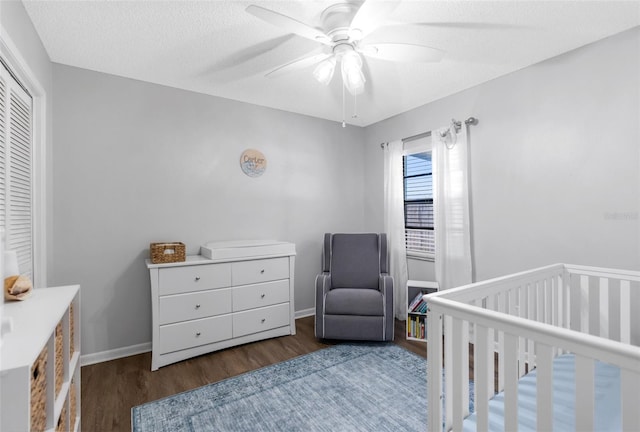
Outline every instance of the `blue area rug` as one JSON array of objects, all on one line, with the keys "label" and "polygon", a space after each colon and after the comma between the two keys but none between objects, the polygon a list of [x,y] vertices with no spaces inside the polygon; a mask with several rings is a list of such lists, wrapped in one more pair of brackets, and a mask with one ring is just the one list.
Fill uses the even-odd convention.
[{"label": "blue area rug", "polygon": [[426,378],[426,360],[394,344],[347,344],[335,346],[163,399],[132,408],[132,427],[134,432],[169,431],[425,431],[427,423]]}]

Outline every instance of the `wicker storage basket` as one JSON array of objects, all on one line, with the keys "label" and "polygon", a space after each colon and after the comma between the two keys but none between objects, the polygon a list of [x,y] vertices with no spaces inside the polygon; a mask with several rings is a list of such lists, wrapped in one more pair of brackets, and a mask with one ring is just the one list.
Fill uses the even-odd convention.
[{"label": "wicker storage basket", "polygon": [[63,336],[62,321],[56,326],[55,335],[55,354],[54,365],[55,375],[54,379],[55,385],[55,396],[58,396],[62,386],[64,371],[63,341]]},{"label": "wicker storage basket", "polygon": [[31,371],[30,408],[31,431],[43,431],[46,426],[46,380],[47,346],[45,346],[38,357],[36,361],[32,366]]},{"label": "wicker storage basket", "polygon": [[57,425],[55,429],[56,432],[65,432],[70,430],[67,426],[67,420],[68,402],[65,402],[60,414]]},{"label": "wicker storage basket", "polygon": [[74,340],[75,336],[74,323],[74,312],[73,303],[71,303],[69,309],[69,324],[70,334],[69,338],[70,354],[69,358],[70,360],[73,356],[74,352]]},{"label": "wicker storage basket", "polygon": [[180,242],[174,242],[172,243],[150,243],[150,249],[151,261],[153,264],[164,263],[183,262],[186,258],[185,249],[185,244]]},{"label": "wicker storage basket", "polygon": [[77,411],[77,406],[76,391],[75,380],[72,380],[70,388],[70,426],[71,424],[70,431],[75,431],[75,426]]}]

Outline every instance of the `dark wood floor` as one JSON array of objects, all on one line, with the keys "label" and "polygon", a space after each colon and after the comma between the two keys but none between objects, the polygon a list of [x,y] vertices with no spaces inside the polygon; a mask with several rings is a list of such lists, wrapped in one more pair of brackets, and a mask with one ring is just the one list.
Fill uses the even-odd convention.
[{"label": "dark wood floor", "polygon": [[[230,348],[164,367],[151,373],[151,353],[147,353],[83,367],[81,373],[82,430],[94,432],[113,431],[129,431],[131,426],[130,417],[131,407],[198,387],[325,348],[333,344],[329,341],[319,342],[313,335],[314,317],[309,317],[296,320],[297,335],[281,337]],[[426,358],[426,344],[421,342],[407,341],[405,335],[405,323],[395,320],[395,343]]]}]

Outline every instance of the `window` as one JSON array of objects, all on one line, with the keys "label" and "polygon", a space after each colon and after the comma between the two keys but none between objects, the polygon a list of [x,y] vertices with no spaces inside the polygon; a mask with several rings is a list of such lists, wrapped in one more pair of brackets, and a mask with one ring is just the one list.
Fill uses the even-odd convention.
[{"label": "window", "polygon": [[435,250],[432,178],[432,169],[431,152],[420,152],[403,156],[405,236],[407,255],[428,258],[433,258]]},{"label": "window", "polygon": [[33,260],[32,179],[32,100],[30,96],[9,72],[0,62],[0,226],[5,232],[5,248],[9,250],[16,250],[20,272],[33,279]]}]

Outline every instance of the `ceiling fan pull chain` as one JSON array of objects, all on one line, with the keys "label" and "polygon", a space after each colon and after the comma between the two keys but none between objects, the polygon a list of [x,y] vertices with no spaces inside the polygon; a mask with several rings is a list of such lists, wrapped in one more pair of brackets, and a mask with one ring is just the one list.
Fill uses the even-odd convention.
[{"label": "ceiling fan pull chain", "polygon": [[353,113],[352,118],[356,119],[358,118],[357,111],[357,94],[354,94],[354,115]]},{"label": "ceiling fan pull chain", "polygon": [[343,116],[342,127],[344,128],[346,127],[345,116],[346,109],[345,108],[345,87],[346,86],[342,85],[342,118]]}]

